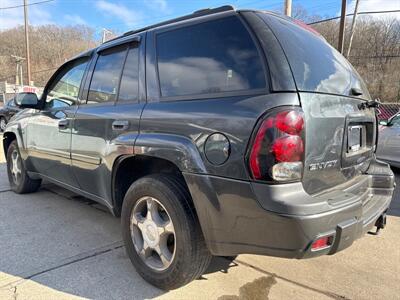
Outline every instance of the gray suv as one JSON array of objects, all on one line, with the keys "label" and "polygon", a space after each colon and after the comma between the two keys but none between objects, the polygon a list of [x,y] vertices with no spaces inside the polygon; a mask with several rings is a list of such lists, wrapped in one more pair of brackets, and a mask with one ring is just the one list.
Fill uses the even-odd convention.
[{"label": "gray suv", "polygon": [[394,188],[394,176],[387,164],[376,160],[377,121],[373,102],[362,80],[352,66],[317,33],[307,26],[292,19],[264,11],[238,10],[226,5],[220,8],[202,10],[186,16],[127,33],[68,61],[52,76],[39,100],[34,94],[25,94],[19,105],[25,109],[8,124],[4,134],[4,151],[7,156],[8,174],[11,187],[17,193],[35,192],[45,179],[103,204],[116,216],[121,216],[122,230],[127,253],[139,273],[149,282],[162,289],[174,289],[202,275],[213,256],[234,256],[242,252],[290,258],[308,258],[341,251],[374,227],[384,228],[385,214],[391,201]]}]

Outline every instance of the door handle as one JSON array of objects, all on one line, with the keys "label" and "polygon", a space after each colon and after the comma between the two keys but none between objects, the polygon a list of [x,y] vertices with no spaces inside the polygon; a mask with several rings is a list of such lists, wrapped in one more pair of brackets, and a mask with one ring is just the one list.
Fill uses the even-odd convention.
[{"label": "door handle", "polygon": [[125,120],[115,120],[112,124],[112,129],[115,130],[125,130],[129,128],[129,121]]},{"label": "door handle", "polygon": [[58,124],[59,129],[67,129],[69,126],[69,120],[65,119],[63,119],[59,121]]}]

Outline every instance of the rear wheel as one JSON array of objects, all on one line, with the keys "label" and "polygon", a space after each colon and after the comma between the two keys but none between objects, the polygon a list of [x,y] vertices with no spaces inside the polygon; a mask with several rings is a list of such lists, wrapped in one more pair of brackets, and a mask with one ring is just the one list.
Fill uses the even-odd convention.
[{"label": "rear wheel", "polygon": [[0,117],[0,132],[4,132],[4,131],[6,127],[7,123],[6,119],[4,117]]},{"label": "rear wheel", "polygon": [[212,257],[206,246],[199,224],[190,200],[190,196],[185,188],[177,179],[162,175],[153,175],[142,178],[132,184],[125,197],[122,210],[122,226],[123,236],[128,255],[136,269],[145,280],[162,289],[167,290],[180,287],[201,276],[208,266]]},{"label": "rear wheel", "polygon": [[23,164],[21,156],[18,147],[17,140],[13,140],[7,150],[7,167],[8,177],[11,189],[18,194],[29,193],[37,191],[41,184],[41,179],[35,180],[30,178],[27,173]]}]

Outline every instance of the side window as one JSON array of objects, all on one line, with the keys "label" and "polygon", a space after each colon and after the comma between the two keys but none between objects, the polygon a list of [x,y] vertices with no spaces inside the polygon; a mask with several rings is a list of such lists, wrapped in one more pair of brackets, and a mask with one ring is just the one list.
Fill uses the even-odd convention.
[{"label": "side window", "polygon": [[10,107],[15,107],[16,105],[14,101],[14,98],[9,101],[7,106]]},{"label": "side window", "polygon": [[91,104],[94,103],[111,102],[115,101],[122,69],[126,54],[127,49],[126,46],[121,48],[111,50],[112,52],[108,51],[100,54],[97,60],[90,85],[87,104]]},{"label": "side window", "polygon": [[157,47],[159,77],[162,97],[178,96],[248,90],[264,88],[266,84],[262,60],[254,43],[246,28],[236,16],[232,16],[172,30],[158,34],[156,39]]},{"label": "side window", "polygon": [[139,67],[139,49],[136,47],[130,49],[126,60],[121,80],[120,88],[118,97],[118,101],[138,101]]},{"label": "side window", "polygon": [[50,87],[47,93],[45,107],[46,109],[55,108],[60,108],[75,105],[77,104],[80,85],[85,71],[88,60],[85,58],[76,61],[62,70],[58,77],[55,81]]},{"label": "side window", "polygon": [[389,125],[392,125],[394,127],[400,127],[400,116],[397,116],[393,118],[390,123],[392,123]]}]

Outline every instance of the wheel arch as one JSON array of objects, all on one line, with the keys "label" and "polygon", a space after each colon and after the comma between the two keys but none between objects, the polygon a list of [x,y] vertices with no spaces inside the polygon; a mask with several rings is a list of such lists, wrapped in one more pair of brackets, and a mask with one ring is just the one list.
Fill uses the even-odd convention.
[{"label": "wheel arch", "polygon": [[145,176],[153,174],[168,174],[177,178],[185,187],[190,193],[182,172],[178,166],[170,160],[162,158],[146,155],[122,155],[116,159],[113,167],[112,176],[112,196],[113,212],[116,216],[120,216],[123,200],[126,193],[130,186],[137,180]]},{"label": "wheel arch", "polygon": [[193,209],[193,213],[194,213],[207,244],[208,245],[207,233],[205,221],[200,218],[198,214],[192,193],[186,180],[183,171],[172,161],[167,159],[146,155],[125,155],[119,157],[115,162],[113,169],[112,182],[112,190],[113,214],[116,216],[120,216],[124,198],[126,193],[131,185],[137,180],[145,176],[153,174],[169,174],[177,178],[190,195],[189,204]]},{"label": "wheel arch", "polygon": [[5,132],[3,135],[3,145],[4,155],[7,156],[7,151],[9,147],[12,142],[12,141],[17,140],[17,142],[18,142],[16,134],[13,132]]}]

